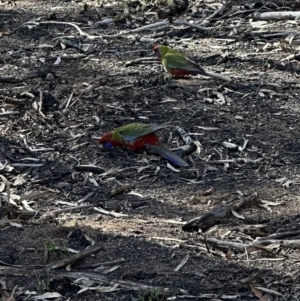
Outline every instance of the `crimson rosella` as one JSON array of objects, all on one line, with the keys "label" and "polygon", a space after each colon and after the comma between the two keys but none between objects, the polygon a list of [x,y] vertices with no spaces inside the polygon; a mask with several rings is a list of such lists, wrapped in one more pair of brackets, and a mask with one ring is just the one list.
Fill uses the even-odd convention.
[{"label": "crimson rosella", "polygon": [[144,124],[142,123],[132,123],[117,128],[114,130],[105,134],[99,139],[99,143],[102,144],[106,147],[126,147],[134,151],[146,148],[152,149],[155,152],[159,154],[178,166],[188,166],[188,164],[181,158],[170,150],[163,144],[160,141],[158,137],[155,132],[161,129],[168,127],[167,125]]},{"label": "crimson rosella", "polygon": [[176,50],[164,45],[156,44],[158,45],[154,45],[153,50],[156,55],[163,65],[165,70],[173,76],[196,75],[198,74],[207,76],[227,81],[232,81],[225,77],[215,74],[207,72],[205,70]]}]

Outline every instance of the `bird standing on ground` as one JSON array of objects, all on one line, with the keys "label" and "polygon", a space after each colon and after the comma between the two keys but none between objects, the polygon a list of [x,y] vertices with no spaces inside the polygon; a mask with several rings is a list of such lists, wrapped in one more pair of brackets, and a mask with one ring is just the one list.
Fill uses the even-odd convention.
[{"label": "bird standing on ground", "polygon": [[227,81],[231,81],[231,79],[215,74],[207,72],[205,70],[176,50],[164,45],[157,44],[152,48],[155,54],[163,65],[165,70],[173,76],[197,75],[198,74],[208,76],[210,77]]},{"label": "bird standing on ground", "polygon": [[119,127],[112,131],[105,134],[99,139],[99,143],[107,147],[126,147],[134,151],[142,149],[148,148],[159,154],[173,163],[179,166],[188,166],[188,164],[181,158],[170,150],[163,144],[160,141],[158,137],[155,132],[161,129],[169,127],[165,125],[145,124],[141,123],[132,123]]}]

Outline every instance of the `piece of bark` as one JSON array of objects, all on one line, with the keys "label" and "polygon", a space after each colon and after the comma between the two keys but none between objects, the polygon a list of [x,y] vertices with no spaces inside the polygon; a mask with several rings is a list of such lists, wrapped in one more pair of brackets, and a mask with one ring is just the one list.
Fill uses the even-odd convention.
[{"label": "piece of bark", "polygon": [[129,190],[133,189],[134,187],[134,185],[132,184],[125,184],[127,185],[123,185],[116,188],[112,189],[110,193],[110,197],[113,197]]}]

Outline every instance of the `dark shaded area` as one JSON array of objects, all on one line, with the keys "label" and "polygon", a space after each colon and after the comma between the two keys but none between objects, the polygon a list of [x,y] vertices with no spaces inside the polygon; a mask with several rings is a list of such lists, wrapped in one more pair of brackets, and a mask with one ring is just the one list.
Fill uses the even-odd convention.
[{"label": "dark shaded area", "polygon": [[[233,247],[217,245],[209,242],[209,238],[250,246],[260,237],[294,231],[290,239],[297,239],[296,233],[299,229],[299,102],[300,86],[298,82],[299,63],[293,55],[297,46],[284,40],[285,36],[266,37],[264,32],[283,32],[288,24],[272,21],[272,27],[256,28],[249,20],[253,12],[281,9],[284,2],[240,1],[224,13],[210,20],[210,31],[205,34],[187,26],[177,26],[114,37],[108,36],[158,22],[157,12],[170,4],[153,1],[116,2],[112,5],[104,1],[85,3],[52,0],[37,2],[15,2],[0,7],[0,77],[12,80],[0,83],[0,173],[9,180],[12,205],[7,206],[7,187],[0,185],[1,207],[0,256],[1,266],[20,265],[30,273],[72,255],[72,250],[81,251],[93,244],[103,247],[99,252],[72,264],[69,271],[64,269],[33,277],[1,275],[10,293],[17,284],[21,291],[59,292],[65,300],[102,300],[155,301],[175,297],[180,300],[203,300],[209,298],[244,300],[257,300],[249,285],[273,290],[272,297],[278,300],[296,300],[300,298],[297,258],[299,249],[261,243],[260,249],[241,251]],[[97,137],[114,128],[134,121],[160,124],[165,122],[182,127],[200,147],[187,150],[190,167],[175,171],[167,167],[165,160],[154,154],[121,149],[107,150],[99,147]],[[165,73],[160,63],[145,60],[151,56],[154,43],[164,43],[185,53],[207,70],[231,77],[235,82],[227,84],[200,76],[173,80]],[[118,290],[106,293],[89,290],[77,295],[81,287],[66,277],[68,272],[90,272],[107,278],[101,288],[111,289],[113,281],[129,281],[169,290]],[[183,224],[196,217],[205,216],[222,205],[227,206],[227,215],[204,233],[189,233],[182,231]],[[220,8],[197,1],[189,1],[189,7],[179,12],[181,18],[199,23]],[[184,143],[174,127],[159,133],[161,139],[169,148],[181,154]],[[231,201],[248,196],[257,192],[257,203],[234,212],[230,207]],[[48,21],[73,22],[86,33],[108,37],[93,39],[79,35],[74,27],[64,24],[44,24]],[[86,204],[92,207],[55,215],[54,211]],[[125,215],[120,217],[98,213],[93,207]],[[285,6],[297,10],[296,1],[284,1]],[[44,69],[43,75],[25,79],[24,74],[34,74]],[[297,24],[291,23],[288,31],[297,32]],[[136,59],[146,59],[135,64],[125,64]],[[178,270],[174,271],[186,257],[186,263]],[[49,192],[36,198],[30,194]],[[124,258],[114,265],[106,263]],[[18,295],[15,300],[23,300],[25,295]],[[234,144],[229,149],[224,142]],[[18,228],[13,222],[21,224]]]}]

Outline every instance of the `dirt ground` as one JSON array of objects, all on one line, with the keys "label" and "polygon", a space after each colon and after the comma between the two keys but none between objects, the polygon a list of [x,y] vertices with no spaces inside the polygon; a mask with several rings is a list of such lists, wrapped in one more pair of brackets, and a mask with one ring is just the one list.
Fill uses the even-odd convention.
[{"label": "dirt ground", "polygon": [[[275,2],[264,6],[258,1],[239,1],[204,25],[210,30],[205,32],[175,22],[166,27],[134,32],[129,31],[158,22],[156,11],[168,5],[163,1],[43,1],[2,1],[0,5],[0,151],[1,200],[0,263],[2,300],[38,300],[94,300],[159,301],[168,300],[300,300],[299,266],[300,262],[299,165],[300,161],[299,122],[299,45],[297,38],[298,20],[253,20],[253,14],[259,11],[296,10],[295,1]],[[131,122],[168,123],[173,126],[158,133],[162,141],[171,149],[178,152],[186,145],[174,126],[184,129],[198,145],[198,150],[186,157],[189,168],[170,167],[165,159],[147,151],[135,152],[118,148],[111,150],[100,148],[96,138],[117,127]],[[206,70],[233,79],[229,83],[202,76],[172,79],[153,56],[152,47],[155,43],[165,44],[180,50]],[[223,5],[220,1],[190,1],[189,8],[174,20],[194,21],[198,25]],[[190,220],[208,213],[208,221],[217,209],[228,212],[203,228],[198,225],[193,231],[185,231],[181,228]],[[246,206],[230,206],[250,199]],[[81,253],[94,248],[92,254]],[[54,22],[69,22],[78,26],[60,23]]]}]

